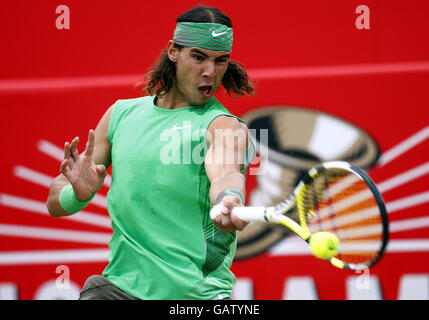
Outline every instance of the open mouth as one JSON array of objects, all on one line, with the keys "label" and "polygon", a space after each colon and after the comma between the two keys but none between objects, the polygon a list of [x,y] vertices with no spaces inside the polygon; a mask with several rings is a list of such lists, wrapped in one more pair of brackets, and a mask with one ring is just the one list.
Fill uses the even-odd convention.
[{"label": "open mouth", "polygon": [[199,92],[204,96],[206,97],[210,97],[212,93],[212,86],[202,86],[198,88]]}]

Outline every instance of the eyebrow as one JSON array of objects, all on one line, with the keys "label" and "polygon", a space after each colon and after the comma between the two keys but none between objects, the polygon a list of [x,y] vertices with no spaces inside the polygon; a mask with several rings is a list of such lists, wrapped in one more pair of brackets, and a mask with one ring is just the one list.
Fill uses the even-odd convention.
[{"label": "eyebrow", "polygon": [[[204,57],[208,57],[208,55],[201,51],[197,49],[193,48],[192,50],[191,48],[191,52],[200,54],[204,56]],[[223,58],[229,58],[230,56],[230,54],[226,54],[218,57],[216,57],[216,59]]]}]

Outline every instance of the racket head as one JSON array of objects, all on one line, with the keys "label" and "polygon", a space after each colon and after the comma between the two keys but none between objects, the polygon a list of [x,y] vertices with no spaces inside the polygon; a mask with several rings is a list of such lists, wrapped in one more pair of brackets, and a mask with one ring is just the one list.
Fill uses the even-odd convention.
[{"label": "racket head", "polygon": [[337,267],[346,269],[359,270],[371,267],[380,259],[385,251],[388,241],[388,219],[385,204],[381,194],[373,181],[364,170],[343,161],[324,162],[323,164],[310,170],[303,178],[295,190],[296,201],[301,227],[311,234],[322,231],[332,232],[340,239],[338,254],[330,261]]}]

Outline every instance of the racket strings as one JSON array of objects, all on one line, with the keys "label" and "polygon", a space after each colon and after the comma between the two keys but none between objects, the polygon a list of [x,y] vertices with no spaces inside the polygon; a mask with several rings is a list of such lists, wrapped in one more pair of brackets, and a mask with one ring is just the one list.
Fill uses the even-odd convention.
[{"label": "racket strings", "polygon": [[310,184],[306,187],[302,199],[304,211],[307,219],[307,223],[311,233],[322,231],[327,231],[336,234],[340,241],[340,245],[337,258],[346,263],[359,264],[364,264],[374,260],[380,250],[383,240],[383,232],[382,221],[378,205],[368,185],[356,175],[341,169],[327,170],[315,176]]}]

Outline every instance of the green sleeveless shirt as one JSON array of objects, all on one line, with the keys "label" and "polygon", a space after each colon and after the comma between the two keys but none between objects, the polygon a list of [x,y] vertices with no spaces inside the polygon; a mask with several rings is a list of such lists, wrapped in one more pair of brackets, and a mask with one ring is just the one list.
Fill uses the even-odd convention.
[{"label": "green sleeveless shirt", "polygon": [[[153,96],[117,101],[112,110],[109,126],[109,140],[111,145],[112,167],[112,183],[107,198],[108,210],[112,221],[113,235],[109,245],[110,249],[109,262],[102,275],[125,292],[139,299],[220,299],[231,296],[231,291],[235,283],[235,277],[230,270],[236,247],[236,233],[222,233],[213,224],[209,215],[211,207],[209,196],[210,182],[206,174],[203,160],[206,150],[205,133],[211,122],[220,115],[233,116],[213,97],[207,104],[200,106],[190,106],[177,109],[163,109],[155,106]],[[248,159],[253,160],[254,152],[248,150]]]}]

